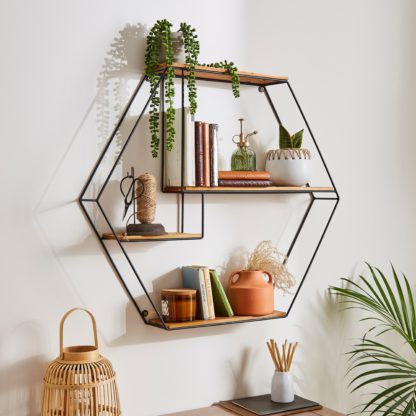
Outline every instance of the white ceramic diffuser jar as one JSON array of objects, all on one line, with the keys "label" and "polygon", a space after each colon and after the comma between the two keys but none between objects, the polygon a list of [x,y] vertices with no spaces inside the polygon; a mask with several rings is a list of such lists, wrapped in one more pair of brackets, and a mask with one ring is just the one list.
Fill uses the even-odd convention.
[{"label": "white ceramic diffuser jar", "polygon": [[290,403],[294,401],[294,390],[293,377],[291,372],[283,372],[275,371],[272,379],[271,392],[271,401],[279,403]]},{"label": "white ceramic diffuser jar", "polygon": [[310,181],[311,171],[311,155],[309,149],[295,149],[282,149],[268,150],[266,158],[266,170],[270,172],[271,178],[274,185],[287,186],[304,186]]}]

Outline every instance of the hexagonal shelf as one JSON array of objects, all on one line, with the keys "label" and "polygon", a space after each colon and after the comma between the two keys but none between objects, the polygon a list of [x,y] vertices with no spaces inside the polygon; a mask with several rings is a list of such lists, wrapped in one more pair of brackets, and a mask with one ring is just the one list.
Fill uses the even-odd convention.
[{"label": "hexagonal shelf", "polygon": [[[214,326],[286,318],[291,310],[313,262],[339,202],[339,196],[326,164],[303,112],[290,84],[287,77],[261,74],[243,71],[239,71],[241,84],[257,87],[264,95],[279,126],[281,122],[267,88],[276,85],[286,84],[308,130],[331,185],[330,187],[315,187],[311,186],[295,187],[274,186],[257,188],[219,187],[191,187],[185,186],[165,187],[162,178],[162,192],[178,194],[182,214],[179,229],[163,236],[153,237],[135,237],[116,232],[108,214],[104,210],[101,198],[115,170],[150,102],[152,95],[151,91],[143,108],[132,125],[101,187],[97,188],[94,182],[98,169],[106,160],[111,151],[111,146],[116,139],[122,124],[144,83],[149,80],[144,76],[138,84],[93,169],[79,197],[80,207],[100,243],[104,253],[123,287],[145,324],[166,330],[176,330],[200,327]],[[333,206],[329,214],[312,255],[287,311],[286,312],[276,311],[270,315],[258,317],[246,316],[236,316],[231,318],[219,317],[213,320],[178,323],[169,323],[164,321],[160,312],[148,292],[124,246],[125,243],[182,240],[196,240],[204,238],[204,204],[205,196],[211,194],[307,194],[310,199],[286,254],[289,258],[314,204],[316,200],[332,202]],[[142,309],[131,292],[123,277],[123,273],[117,265],[114,256],[106,242],[110,240],[115,241],[153,309],[155,317],[150,317],[148,311]],[[184,214],[185,198],[186,194],[199,194],[201,199],[201,233],[184,233]],[[226,70],[198,65],[195,69],[196,79],[206,81],[231,83],[231,78]],[[187,74],[187,65],[173,63],[176,77],[182,79],[182,107],[184,107],[184,80]],[[160,78],[158,87],[164,88],[167,65],[159,65]],[[101,232],[96,220],[97,212],[103,217],[105,225],[111,232]],[[162,130],[162,150],[166,144],[164,134]],[[162,177],[163,179],[164,160],[162,151]],[[86,207],[90,204],[95,208],[92,212]],[[164,109],[163,99],[161,100],[162,113]],[[182,137],[182,150],[184,147],[184,137]]]}]

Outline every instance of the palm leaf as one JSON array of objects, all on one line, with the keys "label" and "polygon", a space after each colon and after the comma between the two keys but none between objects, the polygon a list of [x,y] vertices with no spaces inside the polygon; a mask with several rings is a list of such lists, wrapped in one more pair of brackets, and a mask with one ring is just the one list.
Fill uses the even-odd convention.
[{"label": "palm leaf", "polygon": [[[376,340],[386,332],[395,331],[416,353],[416,318],[415,303],[410,285],[404,274],[401,280],[391,264],[393,285],[381,270],[366,263],[371,276],[370,280],[360,275],[356,283],[351,279],[342,279],[344,287],[330,287],[330,292],[338,296],[345,305],[345,309],[359,309],[366,313],[359,321],[373,321],[374,325],[367,330],[362,339],[349,353],[349,367],[347,373],[352,375],[350,385],[352,392],[361,389],[366,386],[376,386],[378,390],[367,403],[362,406],[361,414],[389,416],[393,415],[414,416],[416,409],[416,366],[400,355],[393,349]],[[394,382],[389,387],[383,387],[384,382]]]}]

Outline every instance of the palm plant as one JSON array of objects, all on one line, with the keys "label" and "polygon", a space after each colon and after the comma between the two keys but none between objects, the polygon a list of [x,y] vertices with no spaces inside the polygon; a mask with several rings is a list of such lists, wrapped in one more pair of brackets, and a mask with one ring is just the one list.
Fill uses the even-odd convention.
[{"label": "palm plant", "polygon": [[[393,349],[381,343],[378,339],[381,335],[387,332],[392,332],[398,335],[411,349],[416,355],[416,316],[414,299],[410,285],[405,275],[399,278],[392,264],[393,283],[391,284],[379,268],[367,264],[371,275],[369,280],[360,274],[357,283],[350,279],[342,279],[345,283],[345,287],[330,287],[330,292],[340,296],[347,305],[347,309],[357,308],[367,312],[361,321],[372,321],[374,325],[365,334],[360,342],[355,345],[349,353],[349,367],[348,372],[355,371],[359,372],[352,380],[350,384],[355,391],[369,385],[378,387],[377,393],[373,394],[371,400],[362,406],[361,414],[414,416],[416,412],[416,366]],[[380,386],[379,383],[392,382],[389,386]]]}]

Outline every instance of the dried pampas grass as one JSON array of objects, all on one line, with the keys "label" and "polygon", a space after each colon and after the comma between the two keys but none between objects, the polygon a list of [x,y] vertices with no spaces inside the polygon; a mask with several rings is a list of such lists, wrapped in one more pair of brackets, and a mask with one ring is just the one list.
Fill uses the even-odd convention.
[{"label": "dried pampas grass", "polygon": [[294,277],[288,271],[284,263],[287,258],[285,255],[278,251],[277,247],[274,247],[271,241],[261,241],[251,254],[247,263],[246,270],[260,270],[269,272],[273,276],[274,287],[275,287],[283,291],[283,293],[288,294],[290,289],[294,286],[296,282]]}]

